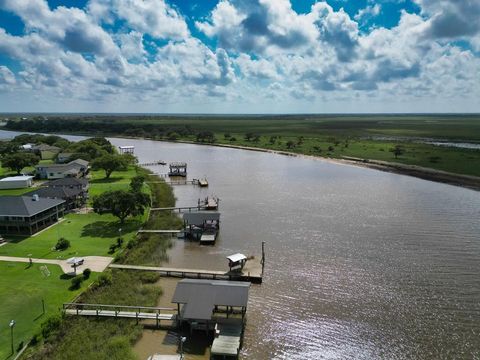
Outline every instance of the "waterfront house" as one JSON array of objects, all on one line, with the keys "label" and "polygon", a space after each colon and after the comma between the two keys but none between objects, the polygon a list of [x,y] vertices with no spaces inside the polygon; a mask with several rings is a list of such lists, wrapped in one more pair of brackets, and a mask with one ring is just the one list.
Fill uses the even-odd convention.
[{"label": "waterfront house", "polygon": [[87,179],[85,178],[78,178],[66,177],[68,178],[63,178],[49,181],[44,183],[43,186],[50,187],[61,187],[74,188],[79,189],[85,192],[87,192],[88,191],[89,183]]},{"label": "waterfront house", "polygon": [[54,146],[53,146],[46,144],[41,144],[33,146],[32,146],[31,150],[36,154],[43,160],[47,160],[52,159],[61,151],[61,148]]},{"label": "waterfront house", "polygon": [[77,177],[77,178],[85,176],[89,172],[88,161],[80,159],[70,161],[70,162],[66,164],[40,164],[36,166],[36,171],[39,178],[44,179],[59,179],[69,177]]},{"label": "waterfront house", "polygon": [[29,176],[23,175],[21,176],[16,176],[8,177],[1,179],[0,180],[0,189],[18,189],[31,187],[33,184],[33,176]]},{"label": "waterfront house", "polygon": [[37,195],[41,198],[60,199],[65,201],[65,210],[69,210],[81,207],[86,203],[87,197],[85,192],[81,188],[75,187],[40,187],[24,195],[30,196]]},{"label": "waterfront house", "polygon": [[41,198],[37,195],[31,196],[0,196],[0,233],[5,234],[33,234],[46,227],[58,221],[59,218],[63,217],[65,201],[60,199]]}]

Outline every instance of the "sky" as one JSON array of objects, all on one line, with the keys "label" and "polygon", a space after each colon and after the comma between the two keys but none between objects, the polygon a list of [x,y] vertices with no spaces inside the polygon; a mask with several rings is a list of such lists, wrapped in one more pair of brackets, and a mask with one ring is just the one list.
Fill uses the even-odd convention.
[{"label": "sky", "polygon": [[149,113],[392,113],[480,112],[480,0],[468,0],[204,0],[0,0],[0,112],[96,112]]}]

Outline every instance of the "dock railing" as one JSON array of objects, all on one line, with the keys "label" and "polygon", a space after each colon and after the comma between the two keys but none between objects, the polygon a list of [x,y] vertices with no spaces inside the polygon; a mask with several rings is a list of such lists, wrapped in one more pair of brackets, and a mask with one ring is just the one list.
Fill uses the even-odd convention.
[{"label": "dock railing", "polygon": [[79,303],[63,303],[63,312],[72,315],[85,315],[101,317],[102,316],[118,318],[134,318],[138,320],[145,319],[156,320],[157,324],[162,320],[174,319],[177,314],[177,308],[159,307],[136,306],[120,305],[99,304]]}]

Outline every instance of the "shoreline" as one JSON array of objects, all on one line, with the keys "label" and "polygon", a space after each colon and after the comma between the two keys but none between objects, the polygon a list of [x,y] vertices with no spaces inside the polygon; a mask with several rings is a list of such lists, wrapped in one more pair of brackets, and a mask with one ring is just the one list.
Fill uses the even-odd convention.
[{"label": "shoreline", "polygon": [[239,145],[199,143],[191,141],[187,141],[181,140],[177,141],[159,140],[154,140],[146,138],[128,137],[123,137],[129,139],[139,139],[175,143],[181,143],[199,145],[205,145],[244,150],[275,154],[294,157],[301,157],[316,160],[320,160],[342,165],[355,166],[366,168],[419,178],[426,180],[457,186],[477,191],[480,191],[480,177],[452,173],[440,170],[413,165],[409,165],[398,163],[352,157],[334,158],[302,154],[292,152],[255,147],[243,146]]},{"label": "shoreline", "polygon": [[[369,159],[352,157],[334,158],[303,154],[293,152],[256,147],[238,145],[215,143],[199,143],[194,141],[182,140],[161,140],[142,137],[115,135],[107,135],[103,134],[104,137],[155,141],[171,143],[178,143],[219,147],[252,151],[275,154],[294,157],[301,157],[316,160],[325,161],[342,165],[356,166],[366,168],[424,179],[425,180],[457,186],[480,192],[480,177],[459,174],[413,165]],[[100,134],[77,133],[63,134],[63,135],[84,136],[97,136]],[[30,133],[20,131],[0,129],[11,132]],[[47,133],[50,134],[61,135],[56,133]]]}]

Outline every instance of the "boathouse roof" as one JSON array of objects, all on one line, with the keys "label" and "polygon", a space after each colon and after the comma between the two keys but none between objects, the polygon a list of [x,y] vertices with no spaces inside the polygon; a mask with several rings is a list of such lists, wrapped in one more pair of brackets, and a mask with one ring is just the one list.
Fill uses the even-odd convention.
[{"label": "boathouse roof", "polygon": [[183,279],[177,285],[172,301],[174,303],[184,304],[182,316],[184,319],[201,320],[210,320],[215,306],[224,306],[247,307],[250,282],[225,281],[217,280],[191,279]]},{"label": "boathouse roof", "polygon": [[195,225],[199,226],[204,224],[204,222],[209,221],[219,221],[220,217],[220,213],[218,212],[206,211],[200,211],[198,212],[194,212],[184,213],[183,216],[184,221],[185,221],[190,225]]}]

